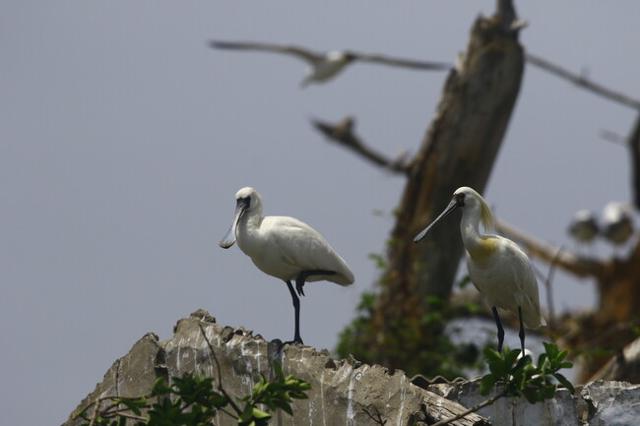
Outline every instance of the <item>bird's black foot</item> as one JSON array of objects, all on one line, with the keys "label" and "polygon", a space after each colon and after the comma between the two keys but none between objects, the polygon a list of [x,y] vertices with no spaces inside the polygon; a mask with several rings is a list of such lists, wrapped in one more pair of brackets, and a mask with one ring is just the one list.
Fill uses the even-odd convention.
[{"label": "bird's black foot", "polygon": [[296,283],[296,290],[299,296],[305,296],[303,288],[304,288],[304,286],[305,282],[301,280],[297,280]]},{"label": "bird's black foot", "polygon": [[300,337],[301,336],[297,336],[294,340],[284,342],[283,345],[283,346],[288,344],[291,345],[304,345],[304,343]]}]

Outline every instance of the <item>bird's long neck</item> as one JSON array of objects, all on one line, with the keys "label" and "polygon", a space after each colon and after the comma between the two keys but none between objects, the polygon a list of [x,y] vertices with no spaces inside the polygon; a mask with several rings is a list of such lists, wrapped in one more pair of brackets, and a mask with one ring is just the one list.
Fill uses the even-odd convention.
[{"label": "bird's long neck", "polygon": [[463,213],[462,219],[460,225],[461,234],[463,241],[466,250],[473,259],[477,261],[484,261],[490,254],[494,252],[497,247],[495,243],[495,239],[481,233],[479,227],[481,216],[481,212],[479,207],[473,208],[466,208]]},{"label": "bird's long neck", "polygon": [[239,222],[236,231],[236,237],[238,245],[242,251],[248,254],[258,248],[257,246],[260,240],[259,235],[260,228],[263,218],[261,209],[256,209],[245,213]]},{"label": "bird's long neck", "polygon": [[481,238],[481,235],[479,230],[480,216],[480,212],[478,208],[466,208],[463,212],[462,218],[460,224],[460,229],[463,241],[466,248],[476,245]]}]

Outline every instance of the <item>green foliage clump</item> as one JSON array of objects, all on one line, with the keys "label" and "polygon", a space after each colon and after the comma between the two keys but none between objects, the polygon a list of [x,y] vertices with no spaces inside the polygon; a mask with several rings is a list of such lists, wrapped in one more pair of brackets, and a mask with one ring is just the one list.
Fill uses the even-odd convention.
[{"label": "green foliage clump", "polygon": [[[347,357],[350,353],[363,362],[381,364],[391,368],[401,368],[409,375],[421,374],[427,376],[442,376],[449,379],[464,377],[466,370],[479,367],[481,350],[476,344],[455,344],[445,332],[446,325],[460,313],[455,312],[439,298],[433,296],[427,300],[426,308],[417,318],[409,317],[384,317],[385,339],[384,344],[376,344],[376,336],[380,331],[375,328],[373,318],[377,295],[372,292],[364,292],[356,311],[356,316],[352,321],[340,334],[336,352],[341,357]],[[474,307],[468,306],[470,312]]]},{"label": "green foliage clump", "polygon": [[501,353],[487,347],[484,352],[490,372],[481,379],[480,392],[486,396],[497,384],[503,388],[499,396],[522,396],[532,403],[540,402],[553,397],[559,387],[566,387],[570,392],[575,393],[573,385],[559,370],[572,367],[572,363],[565,360],[568,351],[560,351],[555,344],[544,342],[545,352],[539,356],[537,364],[533,364],[530,356],[519,357],[520,353],[519,349],[510,350],[507,348]]},{"label": "green foliage clump", "polygon": [[[306,399],[310,385],[301,379],[284,375],[279,365],[274,365],[275,378],[269,382],[263,375],[250,394],[235,402],[221,386],[216,390],[212,378],[187,375],[181,378],[173,377],[170,385],[162,378],[157,380],[149,395],[131,398],[125,397],[103,397],[86,406],[76,417],[84,420],[83,426],[124,426],[128,425],[143,426],[206,426],[213,425],[215,416],[221,411],[237,420],[239,426],[264,426],[268,424],[273,412],[280,409],[291,415],[293,399]],[[101,408],[106,401],[106,406]]]}]

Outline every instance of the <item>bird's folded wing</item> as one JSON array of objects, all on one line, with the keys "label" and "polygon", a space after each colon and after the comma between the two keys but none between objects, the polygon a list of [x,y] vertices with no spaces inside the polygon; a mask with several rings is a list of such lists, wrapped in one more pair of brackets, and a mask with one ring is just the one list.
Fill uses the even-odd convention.
[{"label": "bird's folded wing", "polygon": [[330,267],[332,262],[329,261],[329,253],[333,251],[322,235],[305,223],[293,218],[287,217],[276,217],[272,216],[267,218],[274,221],[271,229],[276,229],[279,231],[270,233],[269,237],[274,243],[283,258],[288,263],[296,266],[302,269],[325,269]]}]

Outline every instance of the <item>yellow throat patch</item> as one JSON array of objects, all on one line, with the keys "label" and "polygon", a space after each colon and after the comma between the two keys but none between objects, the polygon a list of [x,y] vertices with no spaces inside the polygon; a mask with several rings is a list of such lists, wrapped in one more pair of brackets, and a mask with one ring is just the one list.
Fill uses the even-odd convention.
[{"label": "yellow throat patch", "polygon": [[473,261],[479,264],[486,263],[490,258],[498,249],[499,239],[494,236],[483,236],[478,243],[471,248],[467,250],[469,254]]}]

